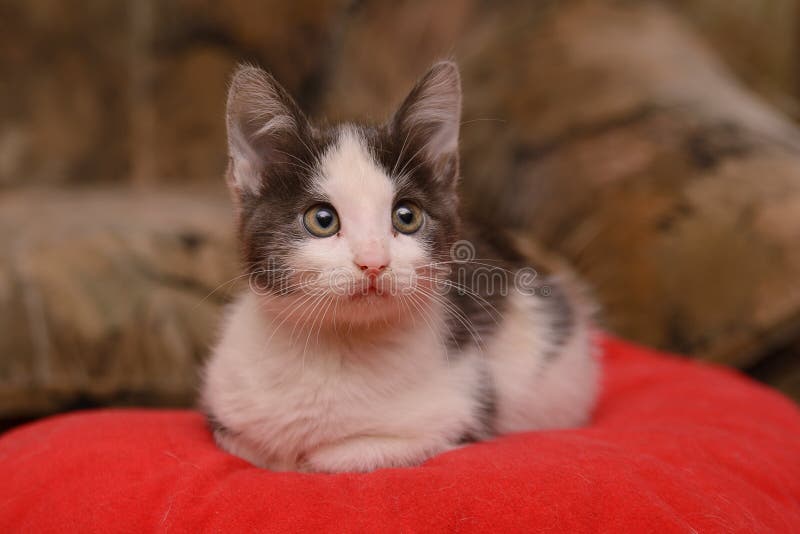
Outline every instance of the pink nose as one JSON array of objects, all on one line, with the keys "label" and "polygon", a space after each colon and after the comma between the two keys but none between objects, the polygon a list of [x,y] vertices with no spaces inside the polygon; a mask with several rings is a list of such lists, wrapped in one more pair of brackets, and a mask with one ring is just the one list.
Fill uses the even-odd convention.
[{"label": "pink nose", "polygon": [[386,249],[377,241],[361,244],[354,255],[353,260],[356,266],[366,275],[371,277],[375,277],[387,268],[389,263],[389,258]]},{"label": "pink nose", "polygon": [[357,261],[356,264],[365,275],[372,277],[377,276],[381,272],[386,269],[386,265],[380,264],[380,262],[361,263]]}]

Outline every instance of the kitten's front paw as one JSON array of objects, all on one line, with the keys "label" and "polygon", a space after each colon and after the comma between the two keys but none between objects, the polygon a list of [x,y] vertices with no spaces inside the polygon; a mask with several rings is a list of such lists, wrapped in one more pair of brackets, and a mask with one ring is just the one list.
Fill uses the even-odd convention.
[{"label": "kitten's front paw", "polygon": [[300,470],[308,472],[367,472],[382,468],[416,466],[433,456],[450,449],[450,445],[444,442],[434,443],[403,438],[366,436],[351,438],[321,447],[307,454],[300,465]]},{"label": "kitten's front paw", "polygon": [[301,470],[299,466],[292,461],[273,458],[269,458],[259,451],[259,449],[240,436],[236,435],[232,435],[224,431],[215,431],[215,441],[220,448],[233,455],[248,462],[257,467],[276,472],[296,471]]}]

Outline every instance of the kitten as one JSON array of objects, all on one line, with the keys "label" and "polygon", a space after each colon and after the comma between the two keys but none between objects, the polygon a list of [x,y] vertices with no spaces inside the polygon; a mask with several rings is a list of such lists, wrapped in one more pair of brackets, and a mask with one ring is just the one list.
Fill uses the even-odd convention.
[{"label": "kitten", "polygon": [[598,390],[598,371],[589,310],[564,276],[547,278],[541,266],[534,270],[523,243],[483,225],[461,224],[457,191],[459,172],[458,143],[461,100],[460,77],[455,63],[435,64],[412,90],[390,121],[380,127],[348,124],[323,128],[313,127],[286,91],[269,75],[256,67],[242,66],[233,77],[226,106],[230,162],[227,178],[236,208],[239,236],[251,285],[229,310],[218,344],[206,366],[201,399],[221,448],[256,465],[275,470],[337,472],[417,465],[432,456],[468,442],[510,432],[570,427],[587,422]]}]

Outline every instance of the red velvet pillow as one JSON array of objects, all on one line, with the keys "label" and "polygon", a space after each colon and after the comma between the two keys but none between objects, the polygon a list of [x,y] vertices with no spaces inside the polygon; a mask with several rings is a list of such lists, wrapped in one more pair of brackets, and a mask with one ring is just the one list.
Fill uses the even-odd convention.
[{"label": "red velvet pillow", "polygon": [[22,427],[0,437],[0,532],[170,532],[393,531],[691,532],[800,532],[800,410],[785,398],[730,371],[673,358],[615,340],[605,340],[606,388],[592,425],[585,429],[512,435],[444,454],[417,468],[381,470],[370,474],[319,475],[269,472],[254,467],[215,448],[201,415],[188,411],[112,410],[59,416]]}]

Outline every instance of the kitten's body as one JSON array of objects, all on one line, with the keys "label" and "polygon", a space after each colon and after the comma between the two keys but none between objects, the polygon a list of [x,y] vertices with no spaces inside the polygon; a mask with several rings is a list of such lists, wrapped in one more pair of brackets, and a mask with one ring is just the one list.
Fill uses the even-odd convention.
[{"label": "kitten's body", "polygon": [[[364,471],[381,467],[414,465],[464,442],[507,432],[581,425],[588,419],[597,392],[597,370],[587,308],[562,278],[545,277],[540,267],[531,285],[531,260],[500,235],[466,231],[460,224],[454,187],[457,176],[458,75],[452,64],[439,64],[420,82],[389,126],[380,128],[342,126],[325,131],[291,131],[305,120],[271,79],[251,70],[234,81],[229,102],[232,165],[230,178],[240,212],[240,231],[251,275],[267,274],[262,284],[255,284],[233,304],[206,370],[203,399],[220,446],[257,465],[279,470]],[[308,238],[295,215],[322,200],[338,213],[342,228],[328,238]],[[424,224],[407,235],[382,222],[405,199],[424,209]],[[237,124],[237,98],[252,106],[257,91],[269,102]],[[344,293],[330,290],[335,273],[347,273]],[[288,134],[289,140],[276,134],[265,141],[259,121]],[[313,272],[312,284],[294,275]],[[469,257],[459,257],[462,244]],[[301,139],[302,151],[291,145]],[[308,286],[323,291],[307,293]]]}]

